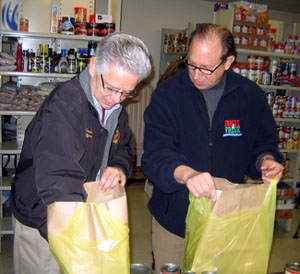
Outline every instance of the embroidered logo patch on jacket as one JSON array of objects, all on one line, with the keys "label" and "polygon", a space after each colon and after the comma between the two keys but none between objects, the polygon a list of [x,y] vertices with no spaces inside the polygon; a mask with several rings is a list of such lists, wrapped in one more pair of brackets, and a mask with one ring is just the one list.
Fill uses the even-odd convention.
[{"label": "embroidered logo patch on jacket", "polygon": [[88,138],[93,138],[93,134],[92,136],[93,132],[94,131],[92,131],[87,128],[86,129],[85,137]]},{"label": "embroidered logo patch on jacket", "polygon": [[115,132],[115,134],[113,138],[113,143],[117,144],[120,138],[120,134],[119,129],[118,127]]},{"label": "embroidered logo patch on jacket", "polygon": [[224,124],[225,131],[223,135],[223,137],[230,137],[228,136],[238,137],[243,135],[240,128],[240,120],[225,120],[225,126]]}]

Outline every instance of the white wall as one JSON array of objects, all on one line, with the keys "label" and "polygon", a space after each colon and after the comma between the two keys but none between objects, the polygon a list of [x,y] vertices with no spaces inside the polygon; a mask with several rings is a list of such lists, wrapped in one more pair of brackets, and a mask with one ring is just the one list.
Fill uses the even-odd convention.
[{"label": "white wall", "polygon": [[142,39],[148,46],[153,59],[154,75],[152,82],[154,86],[158,79],[160,54],[161,30],[163,28],[186,29],[188,25],[188,22],[199,23],[205,23],[212,22],[213,18],[213,8],[214,4],[209,2],[197,0],[135,0],[123,0],[122,12],[121,31],[134,35]]},{"label": "white wall", "polygon": [[296,13],[291,13],[269,10],[268,13],[269,18],[273,20],[282,21],[284,22],[283,39],[283,41],[288,41],[289,35],[292,35],[293,31],[293,24],[296,23],[300,23],[300,15]]}]

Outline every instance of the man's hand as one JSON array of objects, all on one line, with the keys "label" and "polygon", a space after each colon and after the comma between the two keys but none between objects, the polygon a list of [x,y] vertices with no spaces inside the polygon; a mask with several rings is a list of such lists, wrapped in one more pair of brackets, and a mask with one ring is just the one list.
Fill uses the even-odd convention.
[{"label": "man's hand", "polygon": [[212,200],[214,203],[216,200],[216,190],[213,178],[212,177],[208,172],[199,172],[187,166],[182,166],[176,167],[174,174],[175,178],[179,183],[186,184],[187,187],[194,197],[199,198],[203,196],[205,196]]},{"label": "man's hand", "polygon": [[116,185],[120,183],[123,186],[125,186],[126,182],[126,177],[122,169],[115,167],[107,167],[101,177],[99,182],[99,186],[102,191],[104,192],[112,189],[117,186]]},{"label": "man's hand", "polygon": [[260,164],[260,168],[262,173],[262,180],[267,183],[271,183],[272,179],[275,179],[277,183],[279,182],[282,176],[284,167],[279,163],[275,161],[273,157],[266,156],[264,157],[263,157]]}]

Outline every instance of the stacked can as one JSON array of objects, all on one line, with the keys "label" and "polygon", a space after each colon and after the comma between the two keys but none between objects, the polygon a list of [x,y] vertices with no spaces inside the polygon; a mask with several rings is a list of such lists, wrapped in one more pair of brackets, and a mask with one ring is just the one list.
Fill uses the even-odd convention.
[{"label": "stacked can", "polygon": [[170,263],[166,263],[161,266],[160,273],[163,274],[180,274],[181,270],[180,266],[176,265],[178,264]]},{"label": "stacked can", "polygon": [[268,93],[267,96],[266,94],[268,103],[272,110],[274,118],[282,118],[299,119],[300,117],[300,99],[299,97],[291,96],[276,96],[275,97],[273,93]]},{"label": "stacked can", "polygon": [[300,132],[298,128],[292,127],[287,127],[280,124],[277,130],[278,130],[279,142],[279,146],[278,144],[279,149],[293,149],[297,150],[299,145],[299,134]]}]

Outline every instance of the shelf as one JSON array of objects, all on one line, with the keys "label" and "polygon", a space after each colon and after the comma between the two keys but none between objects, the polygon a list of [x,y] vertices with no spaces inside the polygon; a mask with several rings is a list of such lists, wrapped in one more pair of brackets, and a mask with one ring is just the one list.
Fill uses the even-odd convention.
[{"label": "shelf", "polygon": [[264,23],[252,22],[240,20],[234,20],[233,23],[234,25],[247,26],[253,27],[264,28],[268,28],[271,26],[268,24]]},{"label": "shelf", "polygon": [[278,220],[285,220],[292,219],[292,215],[288,215],[290,216],[275,216],[275,219]]},{"label": "shelf", "polygon": [[280,152],[293,153],[298,153],[298,149],[279,149]]},{"label": "shelf", "polygon": [[300,91],[300,87],[285,86],[283,85],[279,86],[271,85],[259,85],[261,88],[265,90],[265,89],[272,90],[270,89],[277,90],[285,90],[296,91]]},{"label": "shelf", "polygon": [[277,196],[277,200],[294,200],[295,198],[294,194],[293,196]]},{"label": "shelf", "polygon": [[1,31],[0,34],[5,37],[25,38],[42,38],[55,39],[72,40],[89,41],[93,40],[94,41],[99,41],[103,39],[105,37],[92,36],[72,35],[73,34],[68,35],[64,34],[42,33],[34,32],[25,32],[5,31]]},{"label": "shelf", "polygon": [[188,53],[186,52],[169,52],[171,53],[162,52],[163,55],[170,56],[178,56],[185,55]]},{"label": "shelf", "polygon": [[16,76],[35,77],[39,77],[56,78],[72,78],[78,74],[74,74],[56,73],[43,73],[25,72],[7,71],[1,71],[0,74],[0,76]]},{"label": "shelf", "polygon": [[[235,36],[242,38],[242,37],[256,39],[266,39],[265,35],[259,35],[251,33],[235,32],[232,33],[234,37]],[[236,45],[237,49],[240,45]]]},{"label": "shelf", "polygon": [[0,218],[0,235],[7,234],[13,234],[12,223],[12,218],[10,217],[2,217],[4,218]]},{"label": "shelf", "polygon": [[8,176],[1,177],[0,175],[0,188],[1,192],[3,190],[11,190],[11,188],[12,178]]},{"label": "shelf", "polygon": [[291,123],[289,122],[296,123],[300,123],[300,119],[286,118],[275,118],[275,121],[278,122],[284,122]]},{"label": "shelf", "polygon": [[288,54],[279,53],[267,51],[263,51],[247,49],[237,49],[237,53],[251,55],[266,56],[278,58],[296,59],[300,59],[300,55]]},{"label": "shelf", "polygon": [[294,178],[294,177],[287,176],[283,178],[280,180],[280,182],[285,183],[293,183],[295,179]]},{"label": "shelf", "polygon": [[13,142],[3,142],[1,143],[0,144],[0,153],[3,154],[19,154],[21,153],[22,145],[21,143]]},{"label": "shelf", "polygon": [[1,115],[8,116],[33,116],[37,113],[36,112],[32,111],[14,111],[4,110],[0,110],[0,117]]}]

